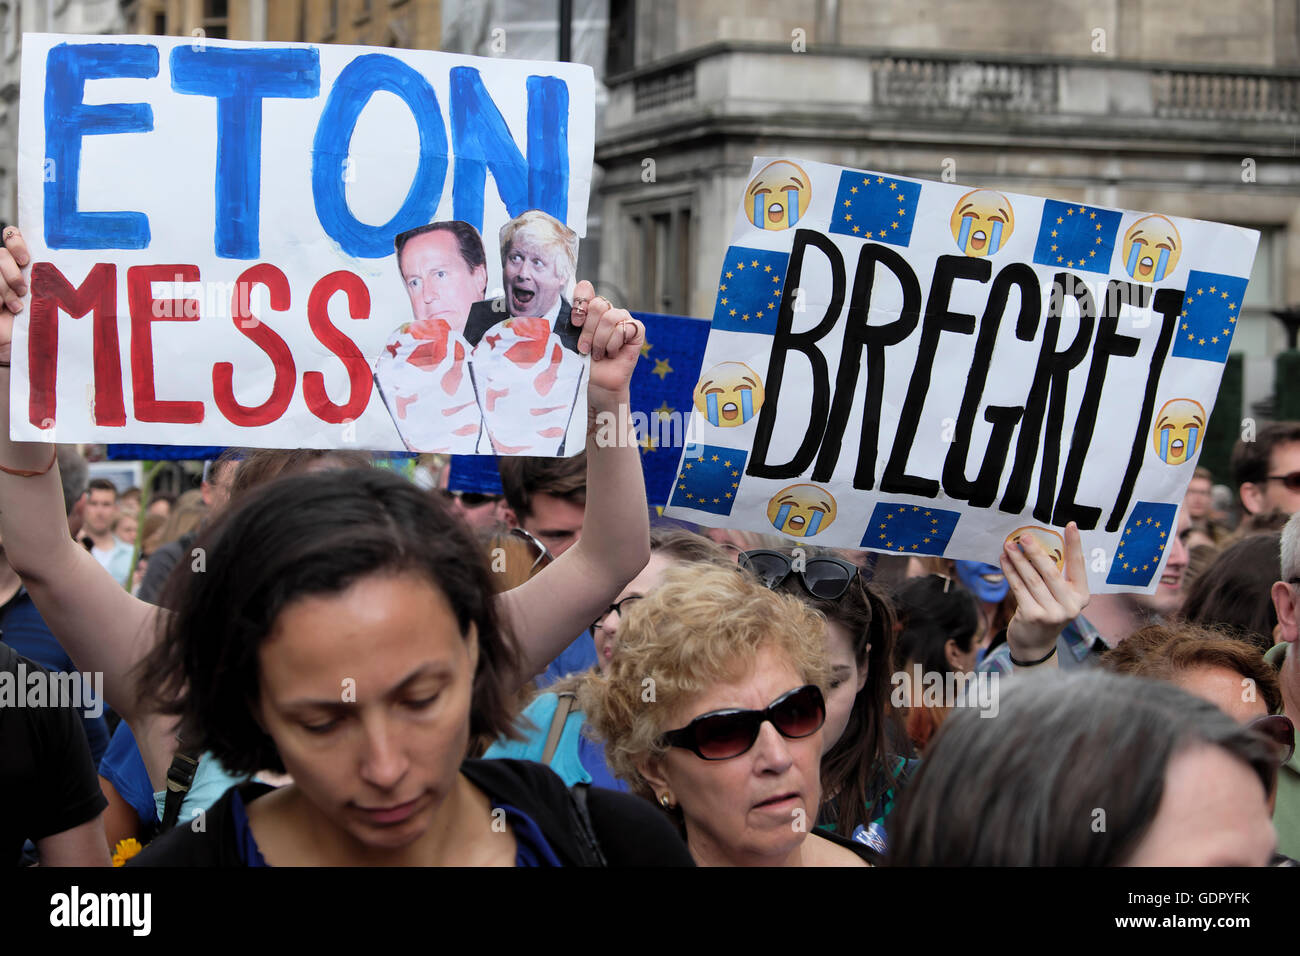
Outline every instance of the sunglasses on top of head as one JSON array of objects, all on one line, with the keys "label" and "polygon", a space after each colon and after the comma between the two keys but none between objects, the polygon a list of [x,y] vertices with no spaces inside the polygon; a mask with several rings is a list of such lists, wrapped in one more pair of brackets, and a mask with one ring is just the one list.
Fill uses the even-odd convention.
[{"label": "sunglasses on top of head", "polygon": [[787,739],[805,738],[815,733],[825,724],[825,705],[823,696],[817,685],[805,685],[783,694],[763,710],[723,710],[701,715],[682,728],[664,733],[662,743],[690,750],[703,760],[725,760],[745,754],[755,743],[764,722],[770,721],[780,734]]},{"label": "sunglasses on top of head", "polygon": [[829,556],[819,556],[801,560],[802,570],[796,568],[789,555],[776,550],[759,549],[741,552],[737,564],[754,573],[765,587],[776,590],[793,574],[797,576],[805,591],[816,599],[837,600],[844,595],[860,572],[859,566],[840,558]]}]

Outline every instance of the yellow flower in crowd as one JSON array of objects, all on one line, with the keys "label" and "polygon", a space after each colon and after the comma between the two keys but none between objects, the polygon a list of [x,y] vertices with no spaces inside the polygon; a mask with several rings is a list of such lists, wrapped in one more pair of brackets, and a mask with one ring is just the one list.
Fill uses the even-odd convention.
[{"label": "yellow flower in crowd", "polygon": [[143,848],[141,843],[136,838],[128,838],[117,842],[112,858],[112,866],[117,867],[123,866],[127,860],[140,853]]}]

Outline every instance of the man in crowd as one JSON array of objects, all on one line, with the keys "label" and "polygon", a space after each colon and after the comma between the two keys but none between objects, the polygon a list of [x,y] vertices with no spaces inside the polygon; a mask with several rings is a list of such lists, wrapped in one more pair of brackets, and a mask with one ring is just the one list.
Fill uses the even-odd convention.
[{"label": "man in crowd", "polygon": [[[182,559],[187,557],[198,534],[198,528],[156,549],[150,556],[144,578],[137,595],[140,599],[149,603],[159,603],[166,583],[172,571]],[[229,449],[218,458],[205,464],[200,490],[207,510],[204,522],[211,521],[224,507],[229,500],[231,485],[240,460],[238,450]]]},{"label": "man in crowd", "polygon": [[[1272,585],[1271,594],[1278,621],[1281,640],[1264,656],[1277,669],[1283,698],[1283,712],[1295,723],[1300,724],[1300,653],[1295,650],[1300,637],[1300,511],[1288,521],[1282,533],[1281,548],[1280,579]],[[1300,755],[1294,755],[1279,773],[1273,823],[1277,831],[1279,852],[1294,858],[1300,858]]]},{"label": "man in crowd", "polygon": [[90,481],[87,491],[87,500],[84,508],[81,541],[86,544],[94,557],[117,581],[125,586],[129,575],[133,551],[132,547],[117,539],[112,532],[113,525],[118,516],[116,487],[106,479],[99,478]]},{"label": "man in crowd", "polygon": [[1270,423],[1259,429],[1253,441],[1238,440],[1231,457],[1231,465],[1244,513],[1243,525],[1249,529],[1260,523],[1272,513],[1290,515],[1300,511],[1300,421]]},{"label": "man in crowd", "polygon": [[[586,501],[586,452],[569,458],[502,457],[498,462],[506,504],[504,514],[506,524],[526,531],[553,559],[574,545],[581,537]],[[538,687],[543,687],[568,674],[584,670],[596,664],[595,646],[589,633],[584,632],[559,655],[538,678]]]},{"label": "man in crowd", "polygon": [[572,288],[575,275],[579,241],[576,233],[546,213],[530,210],[509,221],[501,230],[501,256],[505,294],[502,298],[476,303],[471,307],[464,335],[470,345],[476,345],[488,329],[509,317],[543,317],[549,321],[552,329],[566,347],[576,352],[580,330],[571,323],[571,306],[564,294]]}]

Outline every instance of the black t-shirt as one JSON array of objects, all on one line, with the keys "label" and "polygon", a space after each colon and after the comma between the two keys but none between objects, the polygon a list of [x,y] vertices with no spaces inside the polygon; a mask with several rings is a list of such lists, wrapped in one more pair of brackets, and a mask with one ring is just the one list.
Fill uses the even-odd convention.
[{"label": "black t-shirt", "polygon": [[15,705],[27,700],[32,677],[48,682],[50,673],[6,646],[0,644],[0,865],[16,865],[20,858],[25,839],[36,841],[89,822],[102,813],[108,803],[101,792],[78,711],[72,706],[48,706],[53,688],[49,683],[44,697],[47,706],[22,707]]}]

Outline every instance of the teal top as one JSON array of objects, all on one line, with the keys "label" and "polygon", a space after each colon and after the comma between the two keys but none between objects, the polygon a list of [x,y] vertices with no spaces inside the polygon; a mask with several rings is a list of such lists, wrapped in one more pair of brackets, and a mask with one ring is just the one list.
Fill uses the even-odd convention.
[{"label": "teal top", "polygon": [[[490,746],[484,754],[484,759],[506,758],[541,762],[547,736],[556,713],[559,697],[553,693],[542,693],[524,711],[517,728],[525,734],[525,739],[516,742],[500,738]],[[569,787],[579,783],[592,784],[593,778],[581,761],[581,729],[585,721],[585,715],[575,707],[567,716],[556,750],[549,766]]]},{"label": "teal top", "polygon": [[[183,801],[176,825],[184,826],[198,814],[194,811],[209,809],[231,787],[247,780],[247,776],[236,776],[228,773],[220,762],[209,753],[204,752],[199,759],[193,782]],[[162,819],[165,807],[166,789],[153,793],[159,819]]]}]

